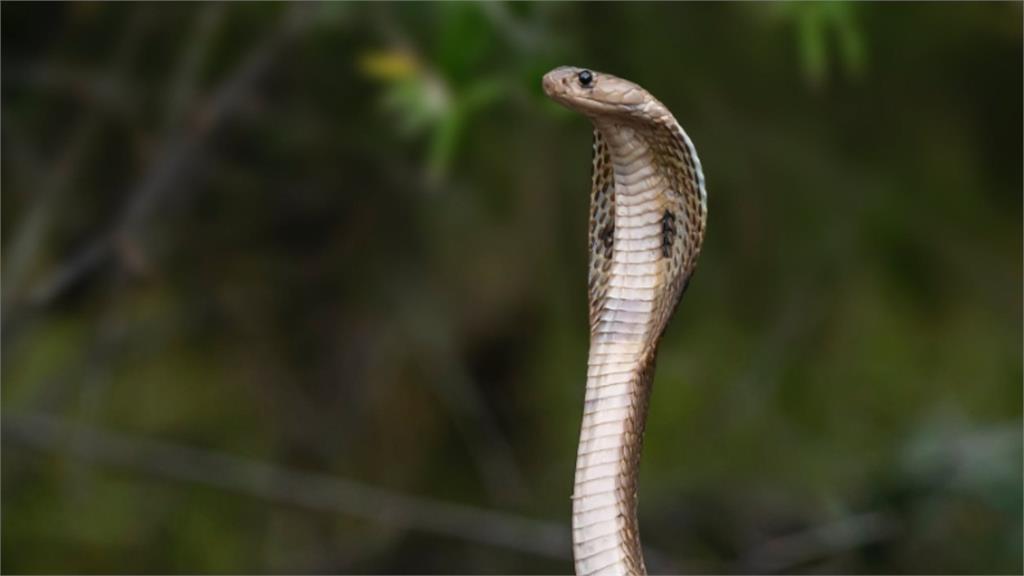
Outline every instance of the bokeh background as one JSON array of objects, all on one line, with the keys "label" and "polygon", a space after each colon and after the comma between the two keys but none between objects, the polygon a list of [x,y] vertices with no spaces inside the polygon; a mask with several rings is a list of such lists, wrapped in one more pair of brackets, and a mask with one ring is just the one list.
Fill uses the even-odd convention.
[{"label": "bokeh background", "polygon": [[568,517],[586,364],[586,228],[590,159],[590,125],[542,97],[539,77],[558,64],[584,65],[635,80],[668,104],[698,146],[708,180],[710,220],[700,267],[662,345],[641,476],[640,518],[651,571],[665,573],[1020,573],[1022,569],[1022,4],[259,4],[2,4],[2,567],[5,572],[148,573],[570,573]]}]

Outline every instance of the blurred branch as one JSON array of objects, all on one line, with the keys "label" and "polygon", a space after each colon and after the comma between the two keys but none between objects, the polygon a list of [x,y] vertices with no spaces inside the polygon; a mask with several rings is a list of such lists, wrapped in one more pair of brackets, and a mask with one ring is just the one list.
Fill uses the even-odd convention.
[{"label": "blurred branch", "polygon": [[115,433],[40,414],[6,414],[3,419],[2,432],[25,445],[47,451],[65,451],[89,461],[127,468],[161,477],[202,484],[282,503],[317,510],[326,510],[377,522],[558,559],[568,559],[570,555],[569,528],[563,525],[470,506],[411,496],[323,474],[284,469],[267,463],[232,455]]},{"label": "blurred branch", "polygon": [[[287,45],[313,21],[306,9],[302,6],[292,9],[286,16],[284,24],[252,49],[242,62],[214,93],[192,121],[184,123],[182,128],[167,135],[155,163],[135,189],[127,195],[128,201],[111,228],[94,239],[84,248],[61,264],[30,293],[27,303],[33,307],[45,307],[58,298],[85,276],[95,270],[114,254],[123,240],[132,236],[151,211],[157,200],[194,168],[209,137],[230,115],[232,111],[268,70]],[[187,81],[190,74],[187,57],[181,78]]]},{"label": "blurred branch", "polygon": [[[6,326],[10,306],[18,300],[30,268],[43,244],[43,240],[52,222],[54,212],[64,194],[101,125],[99,109],[94,108],[73,127],[63,148],[51,166],[44,166],[35,162],[18,162],[17,167],[35,172],[31,180],[39,186],[32,192],[33,201],[14,233],[4,258],[3,276],[5,280],[2,299],[3,317]],[[150,7],[143,5],[138,8],[127,26],[125,34],[116,47],[107,71],[103,76],[108,79],[103,84],[117,83],[112,80],[130,67],[137,56],[142,53],[138,46],[146,34],[154,12]],[[4,125],[10,130],[10,122]],[[20,138],[12,139],[21,143]]]},{"label": "blurred branch", "polygon": [[839,520],[790,535],[770,540],[751,551],[740,563],[735,571],[756,573],[779,572],[788,572],[805,563],[829,557],[873,543],[893,538],[898,532],[898,526],[893,518],[878,512],[872,512],[843,518]]},{"label": "blurred branch", "polygon": [[472,454],[482,481],[492,499],[502,502],[521,502],[528,499],[527,483],[523,472],[516,459],[511,445],[497,423],[498,419],[488,405],[482,394],[480,385],[475,381],[455,349],[456,344],[450,317],[440,312],[440,304],[429,298],[429,304],[406,297],[397,299],[406,307],[401,317],[405,319],[412,349],[428,351],[417,359],[431,375],[426,381],[441,401],[460,435]]},{"label": "blurred branch", "polygon": [[133,120],[138,111],[131,93],[132,87],[128,85],[115,73],[59,63],[44,62],[24,65],[14,64],[5,74],[5,80],[17,85],[24,85],[45,95],[54,94],[67,94],[81,104],[100,108],[103,112],[123,120]]},{"label": "blurred branch", "polygon": [[197,20],[194,38],[184,43],[183,51],[178,70],[172,77],[171,85],[168,91],[169,95],[164,127],[165,132],[171,132],[175,126],[182,122],[195,94],[200,72],[207,56],[217,29],[223,18],[225,4],[218,2],[211,2],[203,5]]}]

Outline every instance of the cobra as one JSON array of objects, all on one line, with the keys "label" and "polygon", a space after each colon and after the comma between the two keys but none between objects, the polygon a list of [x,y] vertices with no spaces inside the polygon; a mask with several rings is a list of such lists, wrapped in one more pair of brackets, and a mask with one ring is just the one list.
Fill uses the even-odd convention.
[{"label": "cobra", "polygon": [[576,575],[645,574],[637,520],[637,484],[639,463],[659,341],[695,269],[705,232],[707,205],[704,175],[693,144],[667,107],[638,85],[606,73],[572,67],[560,67],[543,76],[543,90],[553,100],[588,117],[593,125],[593,164],[589,226],[589,310],[590,342],[585,399],[572,499],[573,551]]}]

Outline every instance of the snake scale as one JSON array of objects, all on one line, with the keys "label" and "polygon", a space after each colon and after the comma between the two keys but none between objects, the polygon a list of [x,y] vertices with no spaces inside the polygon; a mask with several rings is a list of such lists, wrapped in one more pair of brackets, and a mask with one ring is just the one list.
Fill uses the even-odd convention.
[{"label": "snake scale", "polygon": [[705,230],[707,206],[703,172],[694,145],[667,108],[639,85],[611,75],[574,67],[560,67],[543,76],[543,91],[555,101],[588,117],[594,125],[593,166],[589,228],[589,303],[590,345],[584,410],[576,465],[573,498],[573,549],[576,575],[645,574],[637,520],[637,483],[640,456],[659,340],[695,269]]}]

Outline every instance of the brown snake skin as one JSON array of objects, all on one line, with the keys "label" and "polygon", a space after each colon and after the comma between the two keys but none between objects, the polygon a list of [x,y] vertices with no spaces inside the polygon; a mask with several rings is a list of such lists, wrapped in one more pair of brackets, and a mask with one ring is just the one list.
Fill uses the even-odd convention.
[{"label": "brown snake skin", "polygon": [[573,498],[573,547],[576,575],[645,574],[637,521],[637,483],[640,456],[659,340],[694,271],[704,235],[706,220],[706,196],[703,173],[692,142],[666,107],[640,86],[611,75],[573,67],[560,67],[543,76],[543,88],[547,95],[564,106],[585,114],[594,124],[594,148],[589,230],[589,275],[590,347],[584,412],[577,459]]}]

